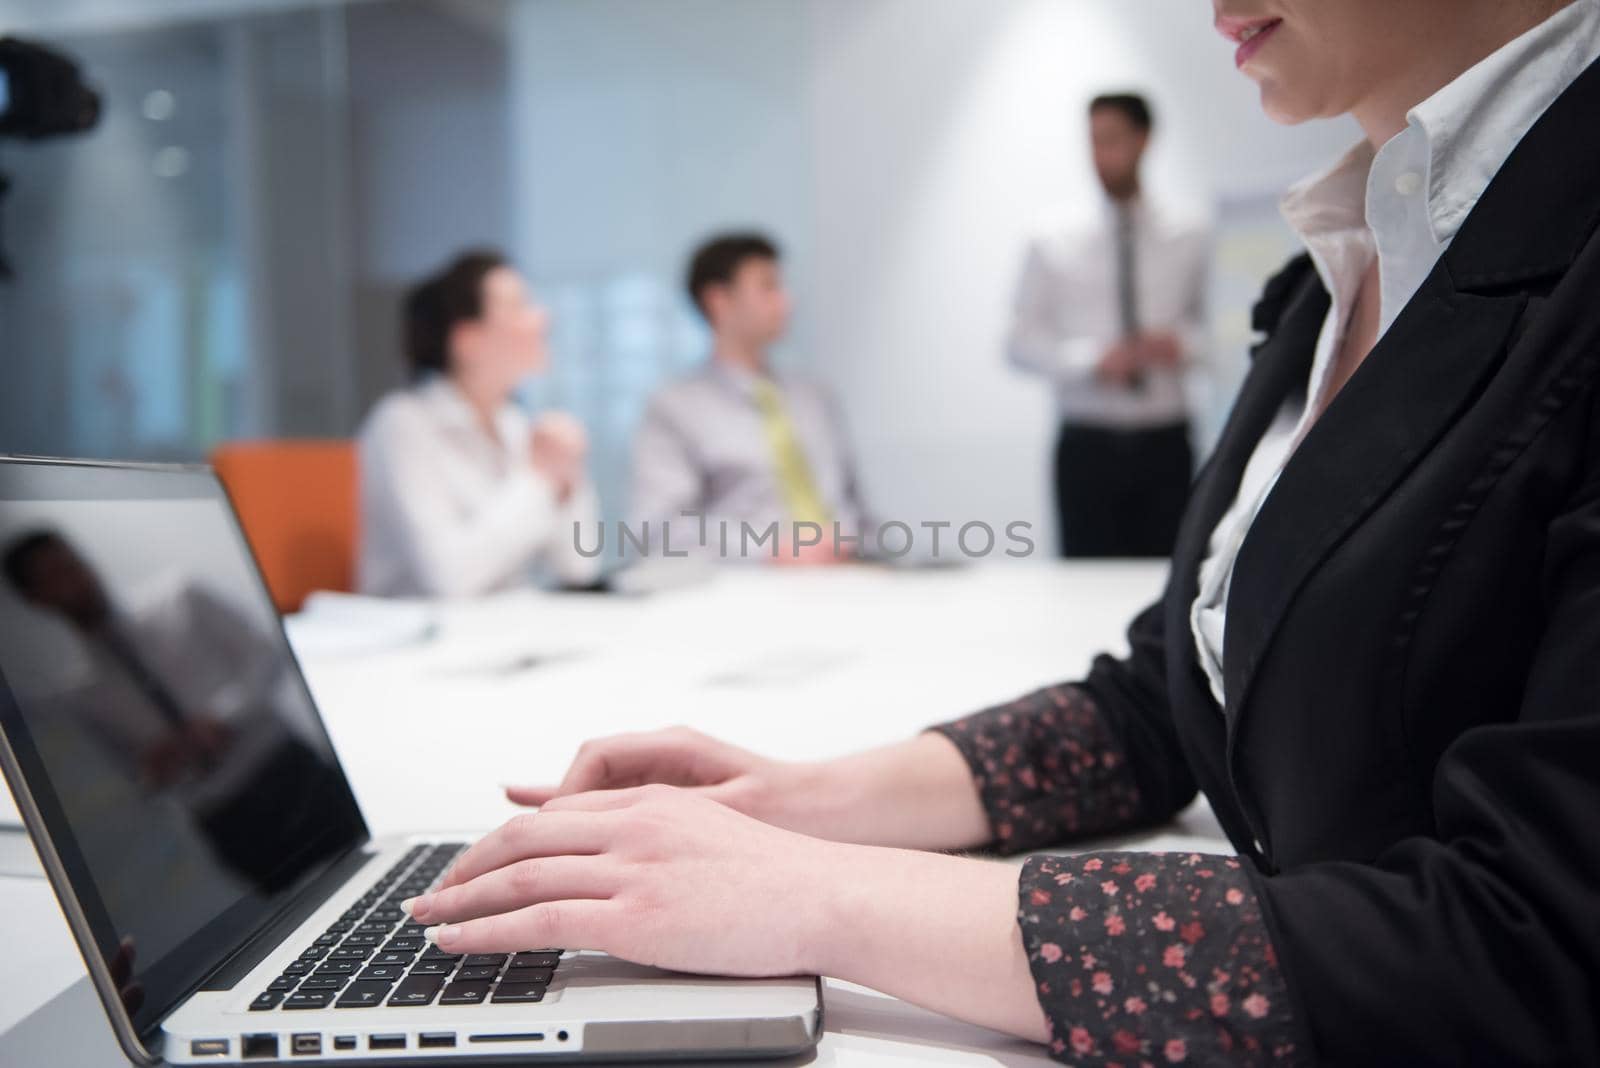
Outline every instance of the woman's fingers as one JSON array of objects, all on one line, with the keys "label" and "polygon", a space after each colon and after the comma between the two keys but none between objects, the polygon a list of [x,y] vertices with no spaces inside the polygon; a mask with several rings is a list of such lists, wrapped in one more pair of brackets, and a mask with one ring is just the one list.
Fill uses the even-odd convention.
[{"label": "woman's fingers", "polygon": [[615,824],[602,813],[584,812],[557,812],[543,810],[515,817],[473,845],[457,858],[440,881],[440,889],[458,885],[519,860],[532,858],[571,855],[596,855],[604,852],[610,843]]},{"label": "woman's fingers", "polygon": [[414,921],[430,925],[453,923],[512,912],[540,902],[579,899],[604,899],[617,890],[617,871],[604,858],[587,856],[559,856],[519,860],[464,883],[413,898],[403,906]]},{"label": "woman's fingers", "polygon": [[625,911],[612,902],[601,900],[564,900],[539,903],[508,913],[427,928],[427,938],[446,951],[452,953],[514,952],[533,947],[556,947],[607,950],[618,944],[617,930],[625,918]]},{"label": "woman's fingers", "polygon": [[620,735],[582,745],[556,792],[557,796],[607,789],[623,788],[651,782],[666,782],[685,786],[694,762],[689,751],[696,737],[681,731],[670,730]]},{"label": "woman's fingers", "polygon": [[557,796],[560,787],[554,786],[526,786],[508,785],[503,788],[506,796],[513,804],[536,807],[544,805]]},{"label": "woman's fingers", "polygon": [[627,788],[593,791],[554,798],[542,807],[541,811],[555,813],[572,813],[583,812],[596,813],[607,812],[630,807],[643,799],[663,790],[676,789],[655,784]]},{"label": "woman's fingers", "polygon": [[542,805],[558,797],[601,790],[619,789],[652,783],[686,786],[707,784],[729,774],[727,748],[687,728],[680,728],[625,734],[583,743],[559,785],[519,785],[506,787],[506,796],[516,804]]}]

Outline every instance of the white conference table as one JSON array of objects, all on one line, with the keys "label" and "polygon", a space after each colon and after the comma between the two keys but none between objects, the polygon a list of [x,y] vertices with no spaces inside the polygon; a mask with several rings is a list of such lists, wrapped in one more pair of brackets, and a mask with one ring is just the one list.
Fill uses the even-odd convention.
[{"label": "white conference table", "polygon": [[[1096,652],[1124,650],[1123,627],[1161,589],[1164,565],[1118,562],[1089,564],[1030,563],[927,570],[856,567],[811,571],[729,567],[706,582],[641,597],[524,593],[471,602],[390,607],[343,599],[323,602],[289,623],[296,650],[373,833],[490,828],[514,813],[499,784],[557,780],[580,741],[597,735],[683,723],[771,755],[794,759],[824,758],[892,740],[1045,684],[1080,675]],[[65,923],[20,834],[0,834],[0,873],[0,892],[0,927],[9,957],[0,978],[0,1064],[9,1067],[7,1040],[64,1024],[97,1034],[76,1056],[85,1066],[121,1064],[88,989]],[[826,1034],[810,1064],[858,1067],[912,1064],[1051,1064],[1036,1047],[929,1013],[873,991],[830,979],[825,990]],[[1082,847],[1231,851],[1202,800],[1166,829]],[[9,799],[0,795],[0,821],[9,817]]]}]

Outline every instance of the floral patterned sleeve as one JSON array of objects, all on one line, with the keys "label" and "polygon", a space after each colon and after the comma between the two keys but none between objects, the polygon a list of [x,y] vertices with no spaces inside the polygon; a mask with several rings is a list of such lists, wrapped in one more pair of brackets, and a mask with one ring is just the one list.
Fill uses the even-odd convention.
[{"label": "floral patterned sleeve", "polygon": [[1075,856],[1038,856],[1026,861],[1021,875],[1019,921],[1036,988],[1051,1027],[1051,1054],[1070,1063],[1115,1066],[1184,1063],[1245,1065],[1310,1063],[1310,1047],[1297,1036],[1296,1021],[1259,903],[1238,858],[1197,854],[1110,852]]},{"label": "floral patterned sleeve", "polygon": [[1140,818],[1140,792],[1121,751],[1088,693],[1073,684],[1042,689],[1012,702],[933,728],[954,743],[971,767],[993,834],[993,848],[1011,853],[1062,843],[1071,838],[1111,832],[1133,826]]},{"label": "floral patterned sleeve", "polygon": [[[1310,1061],[1309,1043],[1298,1038],[1289,998],[1258,900],[1240,859],[1198,854],[1106,852],[1073,856],[1035,856],[1024,864],[1019,883],[1019,924],[1041,1006],[1050,1022],[1052,1055],[1070,1063],[1125,1066],[1183,1063],[1292,1064]],[[1139,821],[1140,794],[1122,753],[1086,691],[1065,684],[933,729],[955,743],[971,767],[999,849],[1016,852],[1130,827]]]}]

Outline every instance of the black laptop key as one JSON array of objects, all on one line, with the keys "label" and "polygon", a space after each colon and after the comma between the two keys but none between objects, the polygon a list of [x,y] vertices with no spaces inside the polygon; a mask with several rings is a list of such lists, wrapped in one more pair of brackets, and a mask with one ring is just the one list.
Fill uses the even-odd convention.
[{"label": "black laptop key", "polygon": [[455,964],[449,961],[441,960],[421,960],[409,968],[409,974],[418,975],[449,975],[455,968]]},{"label": "black laptop key", "polygon": [[394,928],[394,921],[369,921],[361,924],[355,928],[355,932],[364,935],[385,936]]},{"label": "black laptop key", "polygon": [[352,961],[330,961],[322,964],[313,975],[340,975],[347,976],[353,974],[359,966],[358,962]]},{"label": "black laptop key", "polygon": [[420,951],[425,944],[422,938],[396,938],[389,941],[382,947],[384,952],[398,952],[415,953]]},{"label": "black laptop key", "polygon": [[491,998],[492,1003],[532,1003],[541,1001],[548,988],[544,983],[515,983],[503,981],[497,985]]},{"label": "black laptop key", "polygon": [[402,911],[396,906],[384,906],[373,910],[368,916],[368,919],[372,921],[385,920],[400,920],[403,916]]},{"label": "black laptop key", "polygon": [[314,991],[298,991],[290,995],[283,1004],[284,1010],[302,1010],[326,1008],[332,1001],[336,992],[331,990],[318,990]]},{"label": "black laptop key", "polygon": [[388,1005],[396,1007],[409,1006],[421,1006],[430,1004],[439,992],[444,982],[443,977],[430,975],[412,975],[402,981],[388,1001]]},{"label": "black laptop key", "polygon": [[302,960],[294,960],[285,969],[283,974],[293,976],[297,976],[306,974],[311,971],[312,965]]},{"label": "black laptop key", "polygon": [[452,954],[442,949],[435,945],[430,944],[424,951],[422,955],[422,959],[427,960],[448,960],[454,962],[460,961],[462,955],[458,954]]},{"label": "black laptop key", "polygon": [[504,964],[507,958],[508,954],[473,954],[466,957],[464,964],[469,967],[492,966],[497,968]]},{"label": "black laptop key", "polygon": [[536,951],[515,953],[511,961],[511,968],[555,968],[559,965],[560,956],[558,952]]},{"label": "black laptop key", "polygon": [[357,980],[379,980],[387,982],[397,981],[405,975],[405,968],[395,965],[368,967],[357,976]]},{"label": "black laptop key", "polygon": [[499,971],[498,967],[492,966],[464,966],[455,978],[459,981],[486,981],[494,979]]},{"label": "black laptop key", "polygon": [[338,934],[333,932],[328,932],[318,937],[313,945],[324,947],[330,947],[338,943],[340,939]]},{"label": "black laptop key", "polygon": [[351,930],[355,925],[353,921],[341,920],[335,922],[328,927],[326,933],[334,935],[341,935]]},{"label": "black laptop key", "polygon": [[374,966],[380,966],[393,965],[406,966],[411,964],[415,958],[412,953],[388,952],[381,952],[371,959],[370,964]]},{"label": "black laptop key", "polygon": [[440,1005],[480,1004],[487,1000],[490,989],[490,982],[471,982],[455,981],[445,987],[439,1000]]},{"label": "black laptop key", "polygon": [[375,950],[371,947],[346,947],[342,946],[328,954],[328,961],[353,961],[358,962],[365,961]]},{"label": "black laptop key", "polygon": [[554,970],[549,968],[513,968],[507,969],[502,982],[525,982],[548,984],[553,980]]},{"label": "black laptop key", "polygon": [[250,1011],[266,1011],[276,1008],[285,996],[285,992],[269,990],[259,995],[251,1002],[249,1007]]},{"label": "black laptop key", "polygon": [[336,991],[342,989],[348,981],[348,977],[342,976],[329,976],[313,975],[305,980],[300,986],[300,990],[327,990]]},{"label": "black laptop key", "polygon": [[388,982],[378,981],[362,981],[353,983],[340,996],[336,1005],[337,1008],[360,1008],[381,1006],[392,985]]},{"label": "black laptop key", "polygon": [[358,931],[349,935],[341,945],[345,947],[364,946],[372,947],[379,945],[384,939],[382,933]]},{"label": "black laptop key", "polygon": [[294,988],[299,981],[298,977],[290,976],[285,975],[274,979],[268,988],[269,991],[280,992],[285,992]]}]

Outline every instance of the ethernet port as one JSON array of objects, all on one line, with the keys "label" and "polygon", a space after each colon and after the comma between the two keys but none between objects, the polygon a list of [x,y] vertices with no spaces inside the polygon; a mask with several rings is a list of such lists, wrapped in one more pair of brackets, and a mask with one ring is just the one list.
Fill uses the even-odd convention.
[{"label": "ethernet port", "polygon": [[241,1038],[241,1058],[247,1060],[262,1059],[274,1059],[278,1057],[279,1043],[277,1034],[243,1034]]}]

